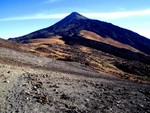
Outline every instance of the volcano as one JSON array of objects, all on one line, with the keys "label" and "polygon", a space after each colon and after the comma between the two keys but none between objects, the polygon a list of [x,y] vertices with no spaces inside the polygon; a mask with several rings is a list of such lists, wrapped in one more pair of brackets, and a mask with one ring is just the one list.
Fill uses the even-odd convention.
[{"label": "volcano", "polygon": [[74,12],[69,15],[60,21],[50,27],[39,30],[21,37],[13,38],[9,39],[18,42],[27,43],[31,42],[36,39],[50,39],[50,40],[57,36],[59,36],[62,38],[58,40],[60,40],[69,45],[81,45],[92,48],[121,57],[131,60],[137,60],[146,63],[150,63],[149,57],[150,53],[150,40],[145,37],[138,34],[132,31],[113,25],[113,24],[97,20],[93,20],[86,17],[76,12]]},{"label": "volcano", "polygon": [[[128,73],[136,75],[145,76],[149,76],[150,52],[150,41],[149,39],[134,32],[109,23],[97,20],[90,19],[76,12],[74,12],[69,15],[55,24],[51,26],[31,33],[20,37],[8,39],[13,41],[22,43],[26,45],[30,48],[28,51],[52,58],[72,62],[77,62],[86,66],[89,66],[99,71],[102,71],[116,75],[118,73],[118,69],[124,72],[124,77]],[[119,75],[122,74],[119,70]]]}]

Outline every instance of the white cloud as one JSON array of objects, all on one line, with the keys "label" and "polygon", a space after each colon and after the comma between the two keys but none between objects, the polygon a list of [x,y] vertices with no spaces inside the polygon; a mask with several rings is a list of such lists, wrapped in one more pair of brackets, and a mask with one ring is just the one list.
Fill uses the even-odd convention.
[{"label": "white cloud", "polygon": [[28,16],[16,17],[6,18],[0,19],[0,21],[11,21],[24,20],[30,20],[43,19],[59,19],[63,18],[69,14],[67,13],[63,13],[65,14],[53,14],[49,15],[45,14],[37,14],[32,16]]},{"label": "white cloud", "polygon": [[135,27],[134,32],[138,32],[137,33],[146,37],[150,39],[150,32],[149,34],[150,29],[146,28],[148,29],[144,28],[136,28]]},{"label": "white cloud", "polygon": [[101,13],[84,13],[82,14],[90,18],[95,18],[95,19],[97,18],[100,19],[98,18],[103,19],[111,19],[109,20],[114,19],[116,19],[128,17],[139,16],[146,16],[144,15],[149,16],[150,16],[150,9],[146,9],[148,10],[143,10],[133,11],[129,11],[115,12]]},{"label": "white cloud", "polygon": [[[150,9],[145,10],[131,11],[129,11],[115,12],[99,13],[95,12],[97,13],[80,13],[89,18],[100,19],[110,20],[113,19],[117,19],[129,17],[140,16],[150,16]],[[26,20],[41,19],[59,19],[63,18],[68,15],[70,14],[68,13],[62,13],[60,14],[38,14],[30,16],[13,17],[8,18],[4,18],[0,19],[0,21],[7,21],[22,20]],[[55,0],[51,0],[53,1]]]}]

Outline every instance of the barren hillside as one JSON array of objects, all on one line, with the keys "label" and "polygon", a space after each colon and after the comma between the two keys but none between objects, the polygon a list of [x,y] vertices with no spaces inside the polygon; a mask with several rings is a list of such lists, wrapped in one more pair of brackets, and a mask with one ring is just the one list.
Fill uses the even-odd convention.
[{"label": "barren hillside", "polygon": [[[102,73],[98,73],[86,65],[82,65],[79,63],[62,61],[58,61],[53,59],[38,55],[34,53],[25,52],[25,48],[30,49],[25,47],[18,50],[14,44],[8,47],[7,43],[11,42],[2,42],[5,46],[0,46],[0,112],[4,112],[8,113],[12,112],[19,113],[37,113],[41,112],[48,113],[55,112],[64,113],[92,113],[90,112],[99,113],[101,112],[106,113],[112,113],[119,112],[117,113],[126,112],[133,113],[142,112],[146,113],[150,112],[150,97],[149,95],[150,89],[149,85],[133,82],[116,77],[110,74]],[[80,47],[80,51],[85,50],[90,53],[92,51],[88,48]]]}]

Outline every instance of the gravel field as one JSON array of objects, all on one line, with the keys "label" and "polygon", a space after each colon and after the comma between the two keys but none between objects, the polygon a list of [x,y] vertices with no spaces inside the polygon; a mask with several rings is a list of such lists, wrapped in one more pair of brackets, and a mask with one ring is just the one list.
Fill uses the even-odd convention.
[{"label": "gravel field", "polygon": [[[0,103],[0,113],[150,113],[150,89],[149,85],[142,84],[125,80],[109,75],[104,74],[100,74],[87,67],[84,67],[76,63],[69,63],[57,61],[48,58],[35,55],[30,53],[18,52],[14,50],[4,48],[0,48]],[[11,62],[11,64],[8,63]]]}]

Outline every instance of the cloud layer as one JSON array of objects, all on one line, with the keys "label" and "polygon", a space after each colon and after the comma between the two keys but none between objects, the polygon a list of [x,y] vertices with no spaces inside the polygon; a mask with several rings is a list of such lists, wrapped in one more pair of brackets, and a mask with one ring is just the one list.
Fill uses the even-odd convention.
[{"label": "cloud layer", "polygon": [[44,19],[60,19],[68,15],[68,13],[63,13],[65,14],[54,14],[50,15],[46,14],[37,14],[32,16],[28,16],[14,17],[0,19],[0,21],[11,21],[24,20],[31,20]]},{"label": "cloud layer", "polygon": [[146,9],[148,10],[142,10],[134,11],[130,11],[116,12],[101,13],[84,13],[85,16],[92,18],[99,18],[112,19],[116,19],[128,17],[139,16],[150,16],[150,9]]},{"label": "cloud layer", "polygon": [[[99,13],[80,13],[83,14],[85,16],[89,18],[100,19],[110,20],[113,19],[117,19],[129,17],[140,16],[150,16],[150,9],[145,9],[147,10],[130,11],[115,12]],[[42,19],[61,19],[70,14],[68,13],[63,13],[59,14],[37,14],[30,16],[13,17],[8,18],[4,18],[0,19],[0,21],[10,21],[23,20],[27,20]],[[55,0],[51,0],[53,1]]]}]

